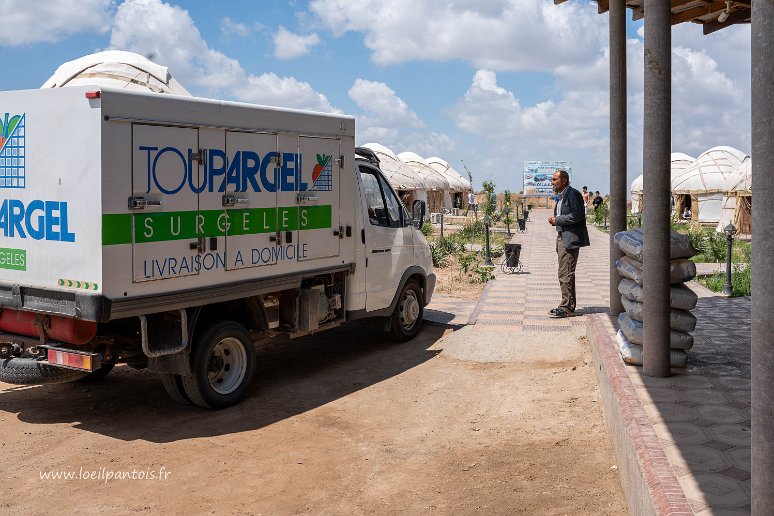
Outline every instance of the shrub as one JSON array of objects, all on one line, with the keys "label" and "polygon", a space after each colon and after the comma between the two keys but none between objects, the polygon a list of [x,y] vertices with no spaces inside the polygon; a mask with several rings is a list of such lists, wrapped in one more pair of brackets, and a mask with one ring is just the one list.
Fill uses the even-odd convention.
[{"label": "shrub", "polygon": [[[747,296],[751,296],[751,266],[745,266],[735,265],[732,270],[731,278],[732,286],[732,297]],[[715,292],[722,292],[725,282],[725,272],[719,272],[709,277],[698,280],[707,288]]]},{"label": "shrub", "polygon": [[426,222],[422,225],[421,229],[421,233],[427,238],[433,236],[433,229],[431,224]]},{"label": "shrub", "polygon": [[471,222],[465,223],[459,233],[460,237],[464,239],[469,241],[474,239],[478,236],[484,234],[484,225],[481,220],[477,220]]}]

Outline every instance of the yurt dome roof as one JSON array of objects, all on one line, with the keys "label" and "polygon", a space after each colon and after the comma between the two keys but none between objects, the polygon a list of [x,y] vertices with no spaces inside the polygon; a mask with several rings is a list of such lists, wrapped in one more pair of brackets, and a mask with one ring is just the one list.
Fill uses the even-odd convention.
[{"label": "yurt dome roof", "polygon": [[420,177],[419,177],[388,148],[378,143],[368,143],[362,146],[368,148],[376,154],[380,161],[379,167],[392,187],[397,190],[422,190],[427,189]]},{"label": "yurt dome roof", "polygon": [[632,182],[631,186],[630,191],[633,194],[641,194],[643,191],[643,175],[641,174]]},{"label": "yurt dome roof", "polygon": [[189,92],[172,77],[167,67],[157,64],[138,54],[130,52],[115,50],[111,50],[88,55],[60,65],[51,77],[40,88],[51,88],[88,85],[101,86],[108,86],[123,89],[191,96]]},{"label": "yurt dome roof", "polygon": [[752,192],[752,179],[751,158],[747,157],[734,173],[730,191],[737,192]]},{"label": "yurt dome roof", "polygon": [[448,180],[441,174],[428,164],[428,162],[415,153],[411,152],[398,153],[398,158],[405,163],[421,177],[429,190],[449,190],[450,186]]},{"label": "yurt dome roof", "polygon": [[448,181],[451,190],[460,191],[470,190],[471,188],[468,180],[464,179],[455,169],[450,166],[448,162],[438,157],[431,157],[426,160],[428,164],[441,174],[445,176]]},{"label": "yurt dome roof", "polygon": [[742,163],[747,156],[742,152],[731,147],[719,146],[708,150],[701,154],[686,171],[686,172],[672,181],[672,192],[679,194],[718,192],[727,192],[731,187],[734,172]]},{"label": "yurt dome roof", "polygon": [[695,162],[695,158],[683,153],[676,152],[671,154],[671,168],[670,173],[672,182],[679,177],[687,172],[691,165]]}]

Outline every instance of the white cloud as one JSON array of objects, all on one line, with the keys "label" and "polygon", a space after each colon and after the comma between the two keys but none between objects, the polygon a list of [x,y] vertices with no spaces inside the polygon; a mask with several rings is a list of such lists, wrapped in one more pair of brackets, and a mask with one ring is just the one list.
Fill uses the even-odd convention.
[{"label": "white cloud", "polygon": [[47,0],[43,6],[38,2],[16,2],[9,0],[2,0],[0,4],[0,46],[18,46],[44,42],[53,43],[67,36],[83,32],[104,32],[108,30],[113,0]]},{"label": "white cloud", "polygon": [[426,125],[420,118],[387,84],[358,78],[348,92],[349,97],[363,111],[357,118],[357,137],[358,143],[376,142],[386,146],[398,153],[404,150],[410,150],[426,157],[443,153],[454,147],[454,142],[447,134],[425,130]]},{"label": "white cloud", "polygon": [[424,125],[415,112],[413,112],[403,100],[399,98],[389,86],[382,82],[374,82],[358,78],[348,92],[349,97],[363,110],[368,113],[365,120],[361,119],[361,124],[380,125],[388,127],[420,127]]},{"label": "white cloud", "polygon": [[225,36],[232,36],[245,37],[250,34],[250,30],[248,26],[243,23],[232,21],[228,16],[221,21],[220,27],[221,33]]},{"label": "white cloud", "polygon": [[239,100],[285,107],[331,112],[339,112],[324,95],[315,91],[310,84],[288,77],[280,77],[269,72],[259,76],[247,74],[238,61],[208,46],[186,10],[157,0],[126,0],[117,10],[110,41],[111,48],[133,51],[148,56],[152,56],[153,60],[169,67],[170,71],[180,83],[190,91],[211,96],[235,98]]},{"label": "white cloud", "polygon": [[546,0],[427,0],[420,2],[413,0],[312,0],[310,10],[335,36],[351,31],[364,33],[364,43],[372,52],[372,58],[377,64],[388,65],[414,60],[466,60],[481,68],[516,71],[549,71],[559,64],[591,62],[607,41],[606,18],[596,15],[596,5],[590,2],[573,2],[557,6]]},{"label": "white cloud", "polygon": [[286,60],[293,59],[304,55],[310,52],[311,48],[318,44],[320,40],[319,36],[315,33],[304,36],[304,35],[295,34],[289,31],[284,27],[280,26],[278,30],[273,37],[273,41],[275,48],[274,55],[277,59]]}]

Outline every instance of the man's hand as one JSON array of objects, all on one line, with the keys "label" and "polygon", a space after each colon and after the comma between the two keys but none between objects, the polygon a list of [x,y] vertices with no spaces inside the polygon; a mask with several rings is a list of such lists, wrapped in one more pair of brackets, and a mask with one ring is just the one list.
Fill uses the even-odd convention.
[{"label": "man's hand", "polygon": [[553,226],[557,225],[556,224],[556,220],[555,216],[552,216],[548,218],[549,223]]}]

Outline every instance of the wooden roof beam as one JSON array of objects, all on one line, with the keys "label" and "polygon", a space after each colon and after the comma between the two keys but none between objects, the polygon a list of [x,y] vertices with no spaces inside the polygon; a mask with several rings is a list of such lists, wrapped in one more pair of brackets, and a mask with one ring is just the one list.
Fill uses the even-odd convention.
[{"label": "wooden roof beam", "polygon": [[718,0],[704,5],[691,8],[672,15],[672,25],[694,20],[699,17],[718,11],[722,11],[726,5],[725,0]]},{"label": "wooden roof beam", "polygon": [[730,14],[726,21],[723,23],[718,22],[717,20],[703,24],[703,31],[704,35],[707,35],[735,24],[748,22],[751,17],[751,9],[740,9],[742,10],[737,10]]}]

